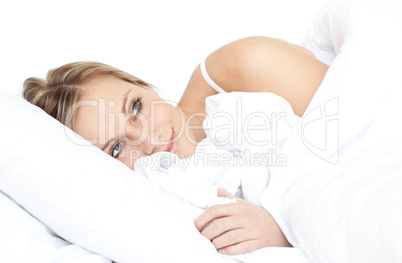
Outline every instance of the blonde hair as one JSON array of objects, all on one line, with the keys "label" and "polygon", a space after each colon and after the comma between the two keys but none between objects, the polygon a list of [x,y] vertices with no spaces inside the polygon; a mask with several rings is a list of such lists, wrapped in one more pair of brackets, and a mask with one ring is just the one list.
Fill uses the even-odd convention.
[{"label": "blonde hair", "polygon": [[79,102],[84,85],[92,80],[102,77],[111,76],[136,85],[152,87],[151,85],[123,71],[102,63],[96,62],[82,61],[84,62],[76,62],[64,65],[58,68],[49,71],[46,79],[32,78],[26,79],[24,83],[23,95],[26,100],[41,108],[47,113],[65,125],[72,129],[76,111],[72,110],[74,105]]}]

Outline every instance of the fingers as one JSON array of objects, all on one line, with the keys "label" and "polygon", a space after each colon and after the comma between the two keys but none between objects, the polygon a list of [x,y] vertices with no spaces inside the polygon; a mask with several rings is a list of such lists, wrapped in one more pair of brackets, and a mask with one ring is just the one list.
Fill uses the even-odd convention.
[{"label": "fingers", "polygon": [[237,199],[235,200],[239,203],[247,202],[244,199],[240,198],[237,197],[233,195],[225,189],[223,188],[218,188],[218,197],[230,198],[231,199]]},{"label": "fingers", "polygon": [[[226,232],[231,231],[237,230],[243,226],[242,220],[235,217],[225,217],[214,220],[211,224],[210,224],[205,227],[202,231],[201,234],[207,238],[212,241],[219,237],[220,236],[225,235]],[[220,248],[226,245],[230,245],[230,244],[226,242],[225,245],[222,245],[218,248]],[[225,238],[222,240],[226,240]]]},{"label": "fingers", "polygon": [[245,230],[243,229],[233,229],[235,230],[228,231],[221,235],[216,237],[212,240],[212,242],[215,248],[219,250],[220,249],[237,244],[238,243],[243,242],[246,240],[247,234]]},{"label": "fingers", "polygon": [[[291,246],[276,222],[267,210],[259,206],[250,203],[240,198],[236,198],[237,203],[230,204],[216,205],[209,208],[201,215],[196,219],[195,224],[200,233],[210,240],[216,248],[223,254],[231,255],[251,252],[263,247],[272,246]],[[224,189],[218,189],[218,196],[226,198],[232,198],[235,197]]]},{"label": "fingers", "polygon": [[225,189],[223,188],[218,188],[218,197],[234,198],[236,197],[233,195]]},{"label": "fingers", "polygon": [[226,217],[232,215],[235,208],[232,206],[236,204],[226,204],[222,205],[218,205],[212,206],[209,208],[195,220],[195,224],[196,228],[200,231],[202,231],[205,227],[207,225],[214,220],[219,218]]}]

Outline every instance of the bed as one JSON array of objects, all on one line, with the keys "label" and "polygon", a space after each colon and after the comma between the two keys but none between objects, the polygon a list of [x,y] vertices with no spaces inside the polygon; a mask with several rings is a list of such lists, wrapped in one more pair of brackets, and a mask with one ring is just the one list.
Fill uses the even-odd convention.
[{"label": "bed", "polygon": [[272,167],[269,185],[259,201],[273,216],[294,248],[266,248],[247,254],[235,256],[223,256],[196,230],[190,217],[186,216],[141,174],[135,175],[122,164],[107,156],[37,108],[24,101],[14,88],[0,90],[0,205],[2,212],[0,219],[0,262],[230,262],[264,262],[293,263],[324,262],[402,262],[402,225],[402,151],[401,126],[397,125],[402,111],[399,95],[402,87],[399,64],[402,59],[402,10],[398,1],[352,0],[338,0],[324,3],[306,30],[303,44],[331,67],[296,129],[280,149],[287,159],[287,166]]}]

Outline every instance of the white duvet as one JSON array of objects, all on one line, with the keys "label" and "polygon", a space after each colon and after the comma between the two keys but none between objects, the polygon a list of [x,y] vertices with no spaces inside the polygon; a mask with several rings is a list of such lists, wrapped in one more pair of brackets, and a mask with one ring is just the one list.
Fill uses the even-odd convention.
[{"label": "white duvet", "polygon": [[321,14],[318,23],[314,23],[309,34],[317,37],[307,37],[307,47],[313,50],[320,58],[332,60],[328,55],[333,50],[336,55],[323,82],[306,111],[294,135],[285,142],[282,151],[288,157],[288,164],[285,168],[272,166],[270,184],[261,199],[262,205],[273,215],[292,244],[303,249],[313,262],[401,262],[402,228],[401,222],[402,218],[402,128],[400,121],[402,106],[400,102],[402,86],[400,62],[402,58],[402,15],[400,2],[394,1],[334,1],[326,7],[328,11]]},{"label": "white duvet", "polygon": [[[270,169],[274,166],[286,166],[286,156],[280,153],[282,147],[285,142],[293,133],[300,121],[299,117],[294,114],[290,105],[286,100],[274,94],[268,93],[251,93],[234,92],[215,95],[206,99],[206,112],[208,116],[204,121],[203,126],[207,136],[196,148],[196,153],[191,157],[182,160],[170,152],[161,152],[139,159],[135,164],[135,173],[143,174],[156,186],[168,195],[182,213],[190,217],[194,220],[209,207],[213,205],[233,202],[233,200],[217,197],[217,188],[224,188],[233,194],[241,197],[252,203],[259,205],[261,196],[268,186],[270,177]],[[266,260],[286,263],[306,263],[310,261],[301,249],[294,248],[268,247],[251,253],[227,257],[242,262],[262,262]]]},{"label": "white duvet", "polygon": [[294,114],[289,103],[281,97],[271,93],[255,93],[234,92],[215,95],[206,99],[206,110],[207,116],[203,124],[207,137],[198,144],[194,156],[180,160],[177,155],[167,152],[160,152],[137,160],[135,164],[135,172],[145,175],[151,182],[173,198],[173,200],[186,204],[190,214],[194,220],[208,207],[217,203],[226,202],[217,197],[217,188],[224,188],[233,194],[241,197],[252,203],[259,205],[261,196],[268,186],[270,175],[270,166],[286,166],[286,156],[280,153],[283,144],[293,133],[300,121],[299,117]]},{"label": "white duvet", "polygon": [[[286,165],[255,168],[269,170],[265,179],[266,190],[259,188],[260,199],[247,194],[246,184],[254,181],[245,182],[244,197],[255,203],[260,202],[275,218],[294,248],[268,248],[233,258],[220,256],[210,243],[195,230],[192,220],[208,204],[217,202],[193,199],[189,205],[171,201],[179,196],[166,199],[166,193],[157,188],[142,174],[136,174],[92,147],[82,147],[77,137],[66,138],[64,128],[55,121],[19,98],[0,97],[0,118],[3,126],[0,132],[0,190],[5,194],[0,196],[2,209],[12,209],[14,217],[3,217],[1,223],[8,224],[10,230],[2,228],[1,245],[7,251],[0,253],[0,261],[13,262],[24,259],[24,255],[17,251],[29,251],[32,245],[29,238],[37,238],[34,244],[44,246],[30,256],[33,262],[108,262],[232,262],[401,262],[402,222],[402,127],[398,125],[402,110],[400,99],[402,84],[400,77],[402,13],[397,1],[353,0],[330,1],[314,22],[306,39],[306,46],[331,66],[323,82],[301,120],[292,124],[293,133],[285,136],[286,140],[278,144],[278,152],[286,157]],[[11,233],[21,230],[21,225],[13,224],[14,218],[29,221],[30,229],[26,228],[11,237],[20,237],[25,241],[9,240]],[[236,191],[238,184],[249,177],[242,177],[230,185],[232,178],[223,176],[222,185]],[[32,217],[9,199],[6,195],[30,213]],[[197,207],[183,214],[183,207]]]}]

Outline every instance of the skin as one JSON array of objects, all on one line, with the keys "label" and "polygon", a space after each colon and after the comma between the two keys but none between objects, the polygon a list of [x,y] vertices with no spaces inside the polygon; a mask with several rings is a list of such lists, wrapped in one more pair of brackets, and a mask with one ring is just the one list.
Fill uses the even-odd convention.
[{"label": "skin", "polygon": [[[195,139],[199,130],[190,130],[191,125],[186,125],[186,117],[183,111],[165,102],[152,88],[132,84],[113,77],[106,77],[94,80],[85,85],[85,89],[80,101],[81,105],[77,112],[74,130],[97,147],[111,155],[116,144],[122,142],[122,147],[119,154],[116,158],[134,170],[134,163],[139,157],[150,155],[156,152],[171,150],[183,158],[190,156],[194,153],[196,144]],[[141,110],[133,112],[133,103],[141,97]]]},{"label": "skin", "polygon": [[[163,101],[152,89],[133,85],[117,79],[109,78],[92,81],[86,85],[82,101],[99,102],[95,105],[79,107],[75,124],[77,133],[89,140],[110,155],[113,146],[119,141],[125,143],[118,158],[133,170],[135,160],[141,156],[165,150],[172,151],[182,158],[188,157],[194,153],[196,144],[205,138],[205,134],[200,127],[205,117],[205,98],[217,93],[204,80],[198,66],[193,73],[181,100],[176,108]],[[206,60],[206,66],[209,76],[226,92],[236,91],[251,92],[269,92],[279,95],[288,101],[296,115],[302,116],[325,75],[328,67],[316,59],[310,51],[280,40],[264,37],[252,37],[233,42],[211,53]],[[291,246],[271,215],[261,207],[237,198],[238,202],[234,204],[211,206],[195,221],[195,225],[202,235],[209,239],[222,254],[237,254],[249,252],[268,246]],[[129,104],[124,105],[124,94],[131,91],[128,101],[132,102],[136,97],[142,97],[141,113],[133,114]],[[234,198],[228,191],[220,189],[217,195]],[[101,98],[106,106],[101,117],[99,107]],[[124,116],[118,121],[110,116]],[[113,139],[109,144],[101,138]],[[152,101],[161,103],[155,106],[151,106]],[[126,110],[123,114],[121,110],[123,105]],[[154,125],[150,125],[150,119]]]}]

